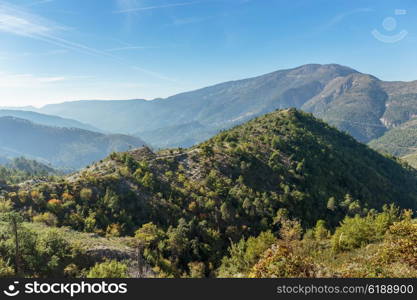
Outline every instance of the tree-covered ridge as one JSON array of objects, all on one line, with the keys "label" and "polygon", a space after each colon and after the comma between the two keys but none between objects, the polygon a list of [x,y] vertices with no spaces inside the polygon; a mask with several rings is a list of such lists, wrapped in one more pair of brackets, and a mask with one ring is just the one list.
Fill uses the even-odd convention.
[{"label": "tree-covered ridge", "polygon": [[39,124],[23,119],[6,116],[0,118],[0,155],[8,157],[18,157],[23,156],[52,164],[53,166],[72,170],[82,168],[91,163],[105,157],[113,151],[123,151],[144,145],[143,141],[136,137],[129,136],[118,134],[104,134],[77,128],[69,128],[49,126]]},{"label": "tree-covered ridge", "polygon": [[0,165],[0,183],[13,184],[19,183],[27,180],[40,178],[45,177],[58,175],[62,175],[61,171],[56,170],[51,167],[33,160],[29,160],[23,157],[19,157],[11,160],[7,160],[3,165]]},{"label": "tree-covered ridge", "polygon": [[55,175],[59,173],[58,171],[50,166],[44,164],[34,160],[30,160],[23,157],[16,157],[18,158],[11,159],[6,165],[6,167],[19,170],[25,172],[26,172],[35,176]]},{"label": "tree-covered ridge", "polygon": [[383,152],[400,157],[413,153],[417,151],[417,127],[403,128],[393,128],[381,137],[369,143],[369,146],[381,152]]},{"label": "tree-covered ridge", "polygon": [[104,160],[63,180],[18,187],[4,196],[6,201],[12,201],[14,208],[23,212],[25,218],[107,236],[136,235],[145,260],[161,276],[214,276],[231,242],[237,242],[242,238],[254,237],[269,230],[276,232],[282,225],[282,216],[300,220],[303,228],[313,227],[318,220],[324,220],[331,229],[347,215],[366,214],[393,202],[402,208],[417,208],[417,182],[416,171],[402,166],[395,160],[381,155],[356,141],[351,137],[305,113],[293,109],[276,111],[219,134],[206,142],[189,149],[173,149],[154,153],[147,148],[121,153],[114,153]]},{"label": "tree-covered ridge", "polygon": [[415,117],[409,121],[394,128],[388,131],[381,137],[370,142],[369,146],[378,151],[382,153],[386,153],[400,157],[404,161],[415,167],[417,166],[415,157],[417,152],[417,119]]},{"label": "tree-covered ridge", "polygon": [[387,107],[383,117],[385,124],[389,127],[399,126],[399,125],[403,124],[409,120],[413,119],[417,114],[417,95],[414,91],[414,93],[397,95],[390,97],[387,103]]}]

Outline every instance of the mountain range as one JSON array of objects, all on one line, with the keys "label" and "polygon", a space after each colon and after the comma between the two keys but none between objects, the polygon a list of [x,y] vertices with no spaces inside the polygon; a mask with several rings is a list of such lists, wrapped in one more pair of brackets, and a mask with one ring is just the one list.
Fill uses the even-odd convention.
[{"label": "mountain range", "polygon": [[97,160],[99,160],[114,151],[123,151],[142,146],[145,144],[140,138],[118,134],[107,135],[100,133],[77,128],[56,127],[41,125],[24,119],[8,116],[5,117],[0,117],[0,157],[9,158],[25,156],[26,158],[35,159],[45,163],[51,164],[56,167],[73,170],[81,168]]},{"label": "mountain range", "polygon": [[310,64],[287,70],[282,70],[252,78],[227,82],[161,99],[152,100],[78,101],[47,105],[36,111],[73,119],[92,125],[105,131],[135,135],[141,137],[146,137],[146,141],[157,148],[170,147],[187,147],[202,141],[219,131],[244,122],[254,117],[282,108],[294,107],[309,112],[344,131],[348,132],[359,141],[366,143],[383,135],[391,129],[417,116],[417,82],[385,82],[371,75],[361,73],[351,68],[334,64],[326,65]]},{"label": "mountain range", "polygon": [[22,110],[0,109],[0,117],[13,117],[27,120],[37,124],[55,127],[74,128],[82,129],[92,131],[98,132],[102,132],[101,130],[93,126],[86,124],[80,122],[72,119],[61,118],[61,117],[51,115],[43,114],[31,111]]},{"label": "mountain range", "polygon": [[[128,135],[139,138],[129,137],[131,145],[140,145],[142,140],[156,149],[175,147],[189,147],[206,140],[221,131],[245,122],[253,118],[278,109],[293,107],[309,112],[341,130],[347,132],[360,142],[367,143],[376,149],[393,155],[404,156],[410,163],[414,164],[417,151],[415,147],[417,135],[413,129],[417,120],[417,81],[409,82],[385,82],[371,75],[361,73],[351,68],[335,64],[324,65],[310,64],[291,69],[282,70],[252,78],[227,82],[161,99],[148,100],[78,101],[47,105],[41,108],[30,107],[0,110],[0,116],[10,116],[27,120],[36,124],[56,127],[84,129],[93,132],[122,134],[126,140]],[[20,149],[10,148],[0,142],[3,154],[26,155],[31,158],[44,158]],[[80,164],[67,164],[80,166],[109,151],[100,152],[96,149],[104,146],[99,143],[94,146],[96,155],[83,160]],[[66,159],[78,160],[69,157],[67,152],[64,159],[51,159],[61,167]]]}]

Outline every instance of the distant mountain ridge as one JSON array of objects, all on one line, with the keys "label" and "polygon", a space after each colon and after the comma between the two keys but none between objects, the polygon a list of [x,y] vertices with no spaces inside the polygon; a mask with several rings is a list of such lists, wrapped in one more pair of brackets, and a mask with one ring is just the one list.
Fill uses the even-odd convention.
[{"label": "distant mountain ridge", "polygon": [[76,128],[87,130],[91,131],[102,132],[102,130],[90,125],[82,123],[78,121],[74,120],[51,115],[43,114],[36,112],[28,111],[24,110],[10,109],[0,109],[0,117],[14,117],[24,119],[38,124],[57,127]]},{"label": "distant mountain ridge", "polygon": [[[151,144],[157,147],[189,146],[202,141],[219,131],[244,122],[254,117],[279,109],[293,107],[307,111],[349,133],[358,140],[366,143],[381,136],[390,129],[409,120],[417,115],[417,82],[384,82],[373,76],[361,73],[351,68],[335,64],[322,65],[318,64],[310,64],[291,69],[282,70],[251,78],[227,82],[161,99],[151,100],[79,101],[48,105],[36,111],[73,119],[90,124],[107,131],[148,136]],[[195,127],[189,126],[189,124],[199,124]],[[165,132],[170,132],[169,137]]]},{"label": "distant mountain ridge", "polygon": [[[194,133],[194,144],[205,139],[200,137],[200,132],[215,131],[228,128],[246,121],[254,117],[274,110],[278,108],[298,107],[319,92],[325,84],[335,77],[348,75],[357,71],[349,68],[335,65],[307,65],[296,69],[278,71],[253,78],[227,82],[189,92],[183,93],[164,99],[159,99],[151,101],[139,100],[111,101],[79,101],[48,105],[38,110],[41,112],[79,120],[83,122],[88,122],[99,128],[113,132],[132,134],[140,132],[145,133],[168,127],[179,126],[192,122],[198,122],[204,127]],[[182,146],[177,137],[181,132],[170,137],[170,146]],[[159,142],[154,145],[159,147]]]},{"label": "distant mountain ridge", "polygon": [[37,124],[24,119],[7,116],[8,117],[0,117],[0,157],[11,158],[24,156],[24,157],[38,160],[44,163],[49,163],[56,167],[71,169],[76,169],[81,168],[95,161],[102,159],[113,151],[123,151],[133,148],[139,147],[145,144],[142,140],[136,137],[115,134],[109,135],[104,134],[77,128],[68,128],[54,127]]}]

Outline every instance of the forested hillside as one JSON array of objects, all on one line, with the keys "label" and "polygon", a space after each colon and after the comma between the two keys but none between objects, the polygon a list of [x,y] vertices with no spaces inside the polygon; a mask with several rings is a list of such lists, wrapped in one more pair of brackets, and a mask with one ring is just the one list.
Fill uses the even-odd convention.
[{"label": "forested hillside", "polygon": [[36,161],[26,159],[22,157],[18,157],[10,160],[6,160],[2,163],[0,163],[0,183],[7,184],[13,184],[20,183],[27,180],[32,179],[36,179],[41,177],[45,177],[57,175],[62,175],[62,172],[43,164]]},{"label": "forested hillside", "polygon": [[[9,207],[21,212],[23,220],[41,222],[59,227],[67,226],[75,230],[94,233],[107,237],[133,236],[131,243],[139,250],[147,266],[151,266],[155,276],[249,276],[274,276],[260,271],[267,262],[261,260],[258,267],[250,273],[249,269],[262,257],[263,252],[280,241],[300,240],[304,232],[322,221],[323,240],[332,234],[340,221],[348,222],[356,215],[372,228],[378,228],[378,235],[370,230],[351,244],[333,246],[335,253],[354,250],[368,243],[383,242],[385,233],[395,222],[406,219],[391,203],[402,209],[417,209],[417,175],[414,169],[401,165],[396,159],[383,156],[310,115],[293,109],[277,111],[226,131],[193,148],[164,150],[156,153],[147,148],[111,154],[108,158],[62,180],[53,180],[36,184],[15,186],[3,196]],[[227,259],[241,259],[235,255],[244,255],[245,270],[231,270]],[[291,250],[274,246],[268,255],[278,258]],[[378,227],[374,223],[378,211],[382,211],[385,205],[385,213],[380,218],[389,218]],[[352,219],[358,224],[341,230],[361,230],[361,220]],[[78,262],[74,272],[81,277],[83,265]],[[336,276],[336,267],[328,274]],[[298,276],[288,272],[285,276]],[[293,256],[296,263],[299,256]]]},{"label": "forested hillside", "polygon": [[0,117],[0,156],[11,158],[24,156],[28,158],[51,164],[56,167],[70,169],[78,169],[103,158],[113,151],[123,151],[144,145],[143,141],[136,137],[112,134],[108,135],[76,128],[70,128],[56,127],[41,125],[24,119],[8,117]]},{"label": "forested hillside", "polygon": [[378,151],[382,153],[387,153],[399,157],[403,160],[407,162],[412,166],[417,167],[416,160],[415,158],[417,153],[417,120],[414,118],[409,121],[402,124],[392,129],[387,132],[381,137],[370,142],[369,146]]}]

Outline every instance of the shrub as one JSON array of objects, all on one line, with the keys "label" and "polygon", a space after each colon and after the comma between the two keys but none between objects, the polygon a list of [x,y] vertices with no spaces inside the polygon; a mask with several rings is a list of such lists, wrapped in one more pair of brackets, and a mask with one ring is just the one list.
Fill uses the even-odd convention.
[{"label": "shrub", "polygon": [[127,265],[124,264],[115,260],[110,260],[112,261],[101,262],[103,263],[98,263],[88,271],[87,276],[87,278],[128,278],[128,269]]},{"label": "shrub", "polygon": [[229,249],[229,256],[224,257],[218,272],[219,277],[246,277],[252,267],[259,259],[266,250],[277,240],[273,234],[269,231],[261,233],[258,237],[251,237],[246,240],[242,239],[236,244],[233,242]]},{"label": "shrub", "polygon": [[80,196],[81,200],[87,202],[91,200],[93,195],[93,191],[91,189],[87,188],[82,188],[80,192]]},{"label": "shrub", "polygon": [[328,229],[326,227],[326,222],[323,220],[318,220],[313,230],[313,235],[315,239],[319,241],[325,239],[329,237],[330,233]]},{"label": "shrub", "polygon": [[387,239],[387,244],[388,244],[386,252],[387,252],[389,256],[400,260],[405,262],[417,270],[417,223],[416,223],[409,219],[406,219],[396,223],[389,228],[389,235]]},{"label": "shrub", "polygon": [[56,228],[52,230],[49,230],[45,233],[38,236],[36,243],[36,254],[35,263],[37,263],[36,271],[40,273],[43,276],[49,277],[53,277],[62,276],[65,267],[70,261],[72,257],[72,248],[69,243]]},{"label": "shrub", "polygon": [[92,211],[90,211],[89,215],[84,221],[84,228],[86,232],[94,232],[96,228],[96,213]]},{"label": "shrub", "polygon": [[264,253],[263,257],[259,261],[252,269],[249,275],[252,278],[268,278],[315,277],[318,271],[318,267],[307,257],[302,257],[293,253],[290,247],[282,245],[274,245]]},{"label": "shrub", "polygon": [[12,201],[4,199],[5,198],[0,198],[0,213],[5,213],[11,211],[13,207]]},{"label": "shrub", "polygon": [[113,224],[108,225],[106,231],[106,237],[119,237],[121,235],[122,229],[121,225],[113,223]]},{"label": "shrub", "polygon": [[43,223],[49,226],[56,226],[58,222],[58,220],[56,216],[52,213],[49,212],[45,212],[45,213],[37,215],[33,217],[33,221],[36,222]]},{"label": "shrub", "polygon": [[337,228],[332,238],[332,244],[334,252],[347,251],[361,247],[368,244],[373,241],[375,237],[373,225],[369,218],[363,218],[358,215],[354,217],[346,217],[341,223],[340,227]]},{"label": "shrub", "polygon": [[190,272],[190,277],[193,278],[201,278],[205,277],[205,267],[204,263],[200,262],[190,262],[192,263],[188,263],[188,265]]},{"label": "shrub", "polygon": [[155,225],[151,222],[152,223],[147,223],[142,225],[142,227],[138,229],[135,233],[135,237],[137,240],[137,242],[143,246],[147,247],[155,245],[163,236],[163,231],[161,230]]},{"label": "shrub", "polygon": [[12,277],[14,275],[14,271],[12,267],[10,267],[0,256],[0,278],[8,277]]},{"label": "shrub", "polygon": [[332,238],[332,244],[334,252],[347,251],[364,246],[370,243],[382,240],[390,225],[392,225],[399,217],[399,211],[395,206],[391,205],[392,206],[384,206],[383,212],[376,214],[371,212],[365,217],[361,217],[358,215],[351,217],[347,216],[336,230]]},{"label": "shrub", "polygon": [[302,227],[299,221],[287,219],[287,217],[283,217],[279,222],[281,226],[279,233],[282,240],[286,242],[290,242],[300,240],[302,235],[303,231]]}]

